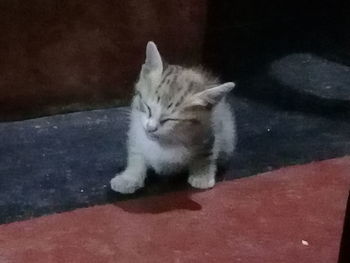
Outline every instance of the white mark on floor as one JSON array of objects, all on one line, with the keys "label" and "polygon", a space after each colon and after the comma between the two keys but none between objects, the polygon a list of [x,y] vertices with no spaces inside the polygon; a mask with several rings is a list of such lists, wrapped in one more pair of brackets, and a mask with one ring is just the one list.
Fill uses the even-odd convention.
[{"label": "white mark on floor", "polygon": [[302,245],[307,246],[309,245],[308,241],[304,240],[301,241]]}]

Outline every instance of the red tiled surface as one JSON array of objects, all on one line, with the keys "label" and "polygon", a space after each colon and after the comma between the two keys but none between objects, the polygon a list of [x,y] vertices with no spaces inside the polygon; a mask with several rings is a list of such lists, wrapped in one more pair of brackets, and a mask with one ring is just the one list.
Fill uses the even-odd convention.
[{"label": "red tiled surface", "polygon": [[[176,192],[158,196],[120,202],[113,204],[93,207],[0,226],[0,263],[23,262],[27,263],[74,262],[94,263],[117,262],[231,262],[312,263],[328,263],[337,262],[346,203],[350,182],[350,157],[286,168],[248,178],[220,183],[212,190],[200,192]],[[308,241],[308,246],[302,244],[302,240]]]}]

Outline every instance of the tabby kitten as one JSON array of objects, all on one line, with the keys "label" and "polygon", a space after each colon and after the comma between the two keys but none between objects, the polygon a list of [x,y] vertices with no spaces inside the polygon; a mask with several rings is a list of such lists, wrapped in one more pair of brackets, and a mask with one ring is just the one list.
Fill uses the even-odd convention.
[{"label": "tabby kitten", "polygon": [[135,90],[135,95],[132,102],[131,121],[128,136],[128,156],[126,169],[111,180],[111,188],[115,191],[122,193],[132,193],[144,186],[147,168],[153,168],[158,174],[167,174],[185,170],[189,171],[188,183],[195,188],[206,189],[214,186],[217,167],[217,161],[230,156],[234,150],[235,134],[235,128],[233,114],[228,104],[225,100],[225,95],[232,90],[235,84],[231,82],[223,84],[218,84],[218,80],[202,70],[193,68],[186,68],[175,65],[164,65],[156,46],[153,42],[148,42],[146,49],[146,59],[141,71]]}]

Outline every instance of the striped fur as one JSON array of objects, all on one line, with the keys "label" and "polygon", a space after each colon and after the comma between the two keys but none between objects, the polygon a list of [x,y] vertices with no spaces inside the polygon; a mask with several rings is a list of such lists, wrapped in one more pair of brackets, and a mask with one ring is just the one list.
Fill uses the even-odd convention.
[{"label": "striped fur", "polygon": [[131,120],[128,138],[128,163],[125,171],[111,180],[111,186],[113,190],[123,193],[131,193],[143,186],[147,168],[153,168],[158,174],[168,174],[188,170],[190,175],[188,181],[193,187],[205,189],[214,186],[217,161],[225,157],[230,157],[233,151],[236,138],[233,114],[230,106],[225,101],[226,94],[234,87],[233,83],[219,84],[218,79],[199,68],[187,68],[176,65],[164,65],[159,53],[154,43],[150,42],[147,46],[146,53],[146,61],[142,68],[139,79],[135,86],[135,94],[132,104]]}]

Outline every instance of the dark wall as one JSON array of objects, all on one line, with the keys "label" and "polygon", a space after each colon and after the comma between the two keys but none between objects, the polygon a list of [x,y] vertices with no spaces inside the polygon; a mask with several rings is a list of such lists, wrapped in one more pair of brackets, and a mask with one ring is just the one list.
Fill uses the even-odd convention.
[{"label": "dark wall", "polygon": [[194,0],[143,0],[113,1],[77,0],[0,0],[0,120],[18,119],[98,106],[118,105],[128,100],[131,94],[132,86],[144,57],[144,51],[147,41],[154,40],[166,58],[172,62],[183,62],[187,59],[199,63],[202,52],[203,39],[206,20],[206,1]]},{"label": "dark wall", "polygon": [[[349,103],[340,96],[336,99],[326,99],[311,95],[308,89],[308,84],[312,78],[320,80],[324,77],[324,83],[331,80],[329,71],[318,70],[319,77],[301,66],[311,56],[321,58],[326,62],[334,62],[338,65],[350,66],[350,1],[339,0],[309,1],[292,0],[282,1],[277,0],[263,1],[256,0],[234,1],[218,1],[210,0],[208,8],[208,15],[205,46],[205,62],[222,76],[223,80],[236,82],[235,95],[250,99],[278,109],[299,111],[332,116],[331,118],[348,116],[349,108]],[[283,83],[273,74],[272,67],[277,61],[295,54],[302,54],[304,61],[300,60],[294,64],[285,64],[279,70],[283,76],[293,75],[300,80],[298,86],[293,88],[285,82]],[[336,88],[332,90],[332,96],[336,97],[336,90],[345,90],[346,89],[333,82]],[[340,78],[346,83],[348,81],[341,75],[332,75],[334,79]],[[301,70],[296,74],[292,65]],[[322,86],[314,86],[314,91]]]},{"label": "dark wall", "polygon": [[[124,104],[129,100],[134,82],[144,57],[145,44],[150,40],[154,40],[158,45],[163,55],[172,63],[203,63],[221,75],[226,80],[238,81],[242,78],[260,70],[274,59],[293,52],[312,52],[332,60],[343,59],[342,63],[350,65],[350,1],[341,0],[307,1],[290,0],[286,1],[234,0],[139,0],[116,1],[70,0],[0,0],[0,120],[10,120],[104,106]],[[256,93],[241,85],[237,85],[236,92]]]},{"label": "dark wall", "polygon": [[206,64],[218,71],[228,79],[250,74],[272,60],[286,54],[294,52],[309,52],[328,57],[333,60],[344,58],[345,63],[349,64],[350,59],[350,1],[344,0],[305,1],[297,0],[273,0],[267,1],[253,0],[221,1],[209,0],[208,5],[208,12],[205,48],[205,58]]}]

